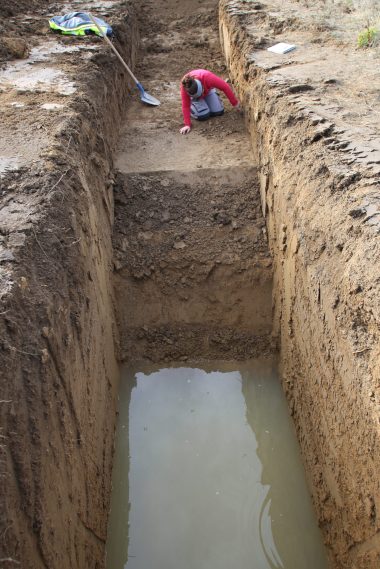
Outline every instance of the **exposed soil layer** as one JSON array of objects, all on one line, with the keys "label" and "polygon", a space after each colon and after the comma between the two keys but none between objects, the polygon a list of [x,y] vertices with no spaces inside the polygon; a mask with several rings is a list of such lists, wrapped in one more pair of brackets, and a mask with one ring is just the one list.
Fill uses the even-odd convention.
[{"label": "exposed soil layer", "polygon": [[[11,21],[39,52],[24,62],[13,62],[0,76],[1,151],[0,166],[0,262],[1,302],[0,341],[1,359],[0,372],[1,454],[0,566],[6,568],[103,567],[116,407],[118,370],[115,348],[116,333],[111,278],[112,260],[111,232],[113,199],[110,171],[118,124],[129,94],[124,74],[109,65],[109,56],[97,53],[100,39],[85,38],[85,56],[81,57],[71,48],[83,45],[77,39],[32,33],[21,12]],[[116,5],[113,14],[117,37],[129,39],[121,45],[126,58],[133,64],[138,43],[135,21],[125,6]],[[48,71],[61,79],[56,82],[30,80]],[[46,25],[46,13],[39,12],[29,13],[35,24]],[[69,94],[58,93],[62,84],[74,85]]]},{"label": "exposed soil layer", "polygon": [[[359,52],[348,45],[337,46],[327,28],[322,35],[312,24],[310,13],[297,3],[272,2],[266,5],[225,0],[221,3],[220,24],[222,41],[234,81],[243,100],[257,162],[270,243],[274,258],[275,326],[280,332],[283,381],[300,439],[320,523],[330,550],[334,567],[375,569],[380,566],[379,516],[380,480],[378,469],[380,453],[379,404],[380,248],[379,244],[380,214],[379,176],[380,168],[378,105],[379,82],[373,62],[374,52]],[[268,53],[264,48],[281,41],[296,44],[297,50],[284,56]]]},{"label": "exposed soil layer", "polygon": [[[231,167],[218,170],[203,168],[192,171],[169,171],[119,176],[115,189],[115,235],[114,239],[117,294],[123,358],[134,359],[148,358],[154,361],[186,359],[190,357],[224,359],[253,357],[271,351],[272,305],[272,271],[261,208],[256,172],[253,168]],[[188,155],[188,166],[192,165],[192,157]]]}]

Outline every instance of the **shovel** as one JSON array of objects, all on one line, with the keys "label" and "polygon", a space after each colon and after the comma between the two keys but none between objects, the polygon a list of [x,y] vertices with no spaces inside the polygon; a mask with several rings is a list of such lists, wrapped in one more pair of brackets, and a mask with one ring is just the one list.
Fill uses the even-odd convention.
[{"label": "shovel", "polygon": [[109,45],[115,54],[128,72],[134,81],[141,94],[141,100],[142,102],[152,106],[156,106],[160,105],[160,101],[146,92],[131,70],[116,49],[107,36],[105,35],[93,16],[89,13],[90,18],[99,31],[101,36]]}]

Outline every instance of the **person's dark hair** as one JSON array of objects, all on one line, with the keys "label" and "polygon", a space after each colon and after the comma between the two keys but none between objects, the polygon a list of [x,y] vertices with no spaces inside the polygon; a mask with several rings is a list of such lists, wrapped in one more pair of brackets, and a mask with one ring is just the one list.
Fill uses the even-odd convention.
[{"label": "person's dark hair", "polygon": [[182,84],[185,89],[189,95],[194,95],[197,91],[197,84],[195,78],[194,78],[190,76],[185,76],[182,80]]}]

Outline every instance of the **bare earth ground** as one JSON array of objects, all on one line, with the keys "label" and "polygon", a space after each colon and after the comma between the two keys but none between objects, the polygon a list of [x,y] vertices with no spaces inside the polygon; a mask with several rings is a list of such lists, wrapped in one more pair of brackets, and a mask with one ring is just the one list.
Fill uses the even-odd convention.
[{"label": "bare earth ground", "polygon": [[[271,83],[286,86],[291,101],[298,101],[326,121],[321,129],[325,129],[326,144],[341,151],[342,162],[350,164],[352,160],[371,165],[374,173],[379,173],[380,147],[379,136],[380,114],[380,87],[379,80],[380,48],[360,49],[356,48],[356,38],[361,21],[356,12],[339,11],[339,5],[334,12],[336,21],[326,8],[329,4],[324,2],[314,3],[312,8],[307,2],[269,2],[262,11],[259,3],[236,2],[229,3],[229,9],[238,13],[241,26],[248,32],[252,31],[255,39],[252,43],[252,63],[269,72]],[[296,44],[296,50],[283,56],[267,53],[266,48],[279,42]],[[333,122],[336,134],[345,136],[350,142],[344,145],[328,136],[328,121]]]},{"label": "bare earth ground", "polygon": [[[2,565],[12,568],[20,550],[12,533],[23,535],[30,558],[25,567],[101,567],[106,530],[105,517],[98,513],[107,509],[112,422],[99,412],[99,401],[106,401],[111,409],[116,399],[110,371],[115,363],[111,346],[105,359],[101,352],[112,332],[111,303],[106,295],[110,285],[98,268],[99,260],[110,269],[110,245],[106,238],[114,188],[117,209],[114,266],[117,280],[125,271],[137,281],[150,299],[150,274],[164,290],[175,288],[181,308],[187,301],[189,267],[196,284],[205,281],[207,270],[223,279],[230,274],[217,268],[222,260],[227,266],[233,253],[239,258],[231,261],[233,279],[244,286],[244,279],[237,275],[249,255],[252,241],[260,255],[262,275],[271,271],[263,235],[253,232],[243,209],[252,189],[238,176],[229,202],[227,188],[210,189],[213,199],[205,205],[193,191],[189,198],[186,175],[169,176],[157,191],[165,169],[183,172],[190,170],[186,145],[190,146],[191,165],[224,168],[250,168],[244,151],[243,120],[228,110],[222,120],[197,125],[186,139],[177,134],[182,121],[176,83],[187,69],[204,66],[227,78],[228,71],[219,50],[216,2],[137,2],[143,39],[137,74],[147,89],[167,103],[155,112],[140,108],[135,91],[123,97],[134,100],[123,144],[134,139],[136,153],[119,145],[116,179],[105,163],[112,161],[109,148],[97,133],[108,120],[105,112],[97,113],[93,102],[120,85],[94,72],[95,64],[106,74],[110,56],[98,38],[58,38],[48,30],[47,16],[86,7],[81,3],[15,2],[2,1],[0,8],[0,123],[0,296],[3,301],[1,346],[5,364],[1,372],[2,408],[14,399],[13,377],[23,401],[21,415],[14,408],[7,416],[9,432],[16,435],[12,449],[12,466],[19,493],[12,506],[22,509],[22,517],[6,522],[1,531]],[[243,81],[255,81],[255,68],[264,71],[281,94],[270,110],[274,118],[282,101],[296,102],[304,116],[310,114],[310,140],[324,145],[323,151],[318,146],[312,166],[323,181],[322,152],[328,152],[339,192],[362,180],[363,201],[345,196],[341,204],[349,221],[363,220],[377,235],[380,227],[379,190],[380,156],[379,129],[380,84],[378,47],[362,50],[355,48],[356,35],[363,26],[360,12],[342,4],[273,1],[266,3],[242,1],[224,3],[240,24],[241,52],[247,55],[245,76],[235,84],[248,108],[250,94]],[[157,318],[152,327],[139,326],[139,349],[150,349],[149,357],[186,357],[186,349],[175,346],[164,322]],[[341,305],[372,285],[376,295],[379,271],[375,253],[357,261],[356,286],[335,301]],[[93,376],[88,373],[87,394],[70,378],[82,373],[80,363],[97,355],[108,385],[91,408],[90,395]],[[75,150],[79,131],[82,142],[81,168],[110,176],[106,192],[90,207],[82,195],[92,193],[77,170]],[[335,558],[336,567],[366,567],[376,567],[378,494],[363,497],[363,506],[372,523],[375,551],[361,550],[362,564],[352,565],[348,557]],[[129,42],[118,18],[127,5],[107,1],[86,3],[87,7],[110,21],[122,45]],[[308,263],[323,252],[327,222],[319,218],[308,251]],[[345,527],[348,547],[355,549],[362,541],[360,516]],[[167,262],[174,259],[175,274],[161,273],[150,261],[157,245]],[[77,354],[72,346],[82,341],[85,327],[97,331],[99,344]],[[283,57],[268,53],[265,48],[281,40],[297,44],[297,50]],[[227,241],[232,236],[233,249],[213,250],[202,237],[202,231]],[[279,115],[277,133],[285,144],[288,130],[302,120],[296,114],[283,124]],[[47,417],[52,395],[59,399],[54,427],[62,434],[56,438]],[[68,374],[59,358],[50,363],[58,345],[74,363]],[[359,341],[365,337],[359,317],[355,325],[358,351],[368,348]],[[104,423],[86,440],[81,440],[81,430],[90,432],[102,415]],[[74,113],[81,113],[94,122],[83,130]],[[232,357],[241,357],[253,347],[240,336],[244,353],[232,350]],[[62,536],[54,534],[54,526],[67,529],[62,552],[58,548]],[[228,350],[233,332],[226,331],[218,341]],[[61,381],[48,388],[49,365]],[[33,304],[24,308],[29,283],[33,283]],[[84,471],[91,485],[76,483],[75,473]],[[93,279],[100,283],[101,297],[92,298]],[[51,473],[45,451],[54,457],[57,472]],[[226,302],[209,287],[211,301]],[[133,214],[124,228],[123,207]],[[122,195],[125,178],[132,189],[128,196]],[[258,195],[253,214],[260,227]],[[335,246],[342,249],[356,227]],[[81,266],[76,259],[87,254],[89,264]],[[48,312],[43,304],[48,292],[52,294]],[[46,513],[55,517],[49,534]],[[322,521],[329,532],[332,512]],[[220,157],[232,140],[227,161]],[[252,32],[249,50],[243,32]],[[83,315],[86,304],[92,317],[85,321]],[[85,219],[89,218],[94,232],[89,235]],[[104,210],[98,221],[92,207]],[[372,386],[368,395],[371,401],[378,395]],[[42,462],[46,467],[44,481],[39,475]],[[60,127],[72,119],[71,131]],[[21,437],[22,428],[29,434],[27,443]],[[343,334],[353,333],[345,321]],[[62,333],[56,330],[64,320],[66,327]],[[81,411],[87,396],[90,409]],[[200,174],[195,187],[205,183]],[[159,201],[164,195],[171,200],[166,204]],[[286,248],[286,226],[281,244]],[[98,436],[104,451],[97,451]],[[55,481],[60,487],[56,503]],[[140,146],[150,165],[149,173]],[[65,469],[58,466],[65,455]],[[334,527],[328,541],[334,543]],[[46,509],[43,499],[54,505]],[[191,261],[200,264],[192,271]],[[107,126],[116,133],[118,125]],[[45,497],[43,483],[50,489]],[[205,262],[209,251],[212,263]],[[62,147],[68,156],[62,160]],[[72,212],[66,202],[75,204]],[[198,350],[198,337],[192,338]],[[261,349],[269,351],[268,342]]]}]

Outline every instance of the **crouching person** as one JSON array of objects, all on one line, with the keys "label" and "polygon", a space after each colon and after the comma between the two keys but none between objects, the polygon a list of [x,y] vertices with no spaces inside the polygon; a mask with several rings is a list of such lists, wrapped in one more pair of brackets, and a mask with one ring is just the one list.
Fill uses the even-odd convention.
[{"label": "crouching person", "polygon": [[181,82],[181,89],[182,109],[184,121],[184,125],[180,130],[180,134],[187,134],[191,129],[191,118],[198,120],[206,120],[211,117],[223,115],[224,111],[223,103],[216,91],[217,89],[223,92],[229,100],[233,107],[240,109],[239,102],[229,85],[222,79],[208,70],[200,69],[188,72],[183,78]]}]

